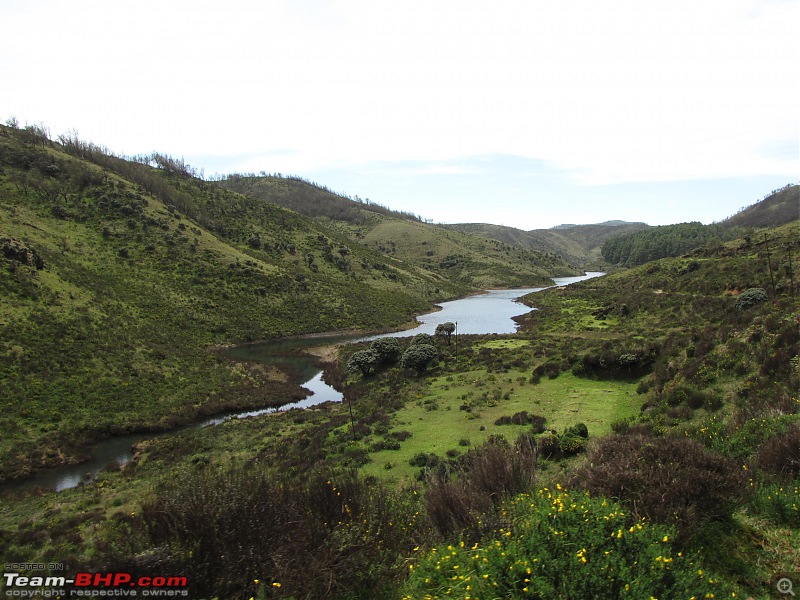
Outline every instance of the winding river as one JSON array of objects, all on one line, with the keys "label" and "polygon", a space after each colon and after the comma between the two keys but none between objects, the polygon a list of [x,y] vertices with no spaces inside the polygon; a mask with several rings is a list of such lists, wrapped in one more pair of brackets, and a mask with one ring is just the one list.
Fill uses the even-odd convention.
[{"label": "winding river", "polygon": [[[2,491],[36,488],[62,491],[92,480],[99,472],[110,464],[124,464],[131,459],[133,444],[161,435],[170,435],[183,431],[217,425],[234,418],[246,418],[281,411],[306,408],[326,402],[340,402],[343,398],[342,393],[322,381],[323,372],[315,363],[315,358],[297,352],[319,346],[368,341],[382,337],[407,337],[422,333],[434,334],[437,325],[446,322],[457,323],[457,334],[515,333],[517,325],[511,318],[530,312],[528,307],[516,301],[521,296],[547,288],[534,288],[495,290],[440,304],[441,310],[416,317],[419,325],[413,329],[371,336],[353,335],[295,338],[231,348],[227,353],[239,359],[260,361],[295,373],[295,380],[312,393],[306,399],[278,407],[221,414],[190,426],[160,434],[147,433],[118,436],[99,441],[90,450],[91,459],[82,463],[48,469],[22,481],[0,486]],[[602,275],[600,272],[587,272],[585,276],[553,278],[555,285],[562,286]]]}]

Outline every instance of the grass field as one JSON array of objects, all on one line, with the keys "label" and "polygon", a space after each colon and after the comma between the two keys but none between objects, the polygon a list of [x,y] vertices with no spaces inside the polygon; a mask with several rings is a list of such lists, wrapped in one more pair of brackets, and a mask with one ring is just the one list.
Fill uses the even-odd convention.
[{"label": "grass field", "polygon": [[[521,411],[546,417],[545,427],[560,432],[565,428],[581,422],[586,423],[591,437],[609,433],[611,423],[639,413],[642,402],[636,391],[637,381],[602,381],[580,378],[566,372],[555,379],[544,379],[538,384],[528,383],[525,373],[510,371],[499,376],[478,370],[432,380],[427,391],[393,415],[392,431],[408,431],[413,435],[402,442],[399,450],[381,450],[370,455],[372,461],[361,468],[364,474],[404,482],[410,481],[419,470],[408,463],[419,452],[430,452],[443,456],[449,451],[465,452],[469,446],[479,445],[491,435],[500,434],[512,441],[530,426],[524,425],[494,425],[500,416],[510,416]],[[510,343],[518,340],[501,340],[493,343]]]}]

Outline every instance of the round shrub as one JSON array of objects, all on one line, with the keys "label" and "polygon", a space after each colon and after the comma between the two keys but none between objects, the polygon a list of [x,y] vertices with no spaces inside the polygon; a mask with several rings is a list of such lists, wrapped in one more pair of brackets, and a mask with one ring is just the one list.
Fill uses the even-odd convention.
[{"label": "round shrub", "polygon": [[767,301],[768,297],[766,291],[762,288],[749,288],[740,294],[737,299],[735,305],[737,309],[744,310]]},{"label": "round shrub", "polygon": [[589,453],[585,465],[574,473],[571,480],[576,486],[596,494],[616,498],[629,507],[636,516],[664,524],[676,526],[683,541],[688,540],[702,522],[729,518],[738,505],[743,503],[747,488],[740,465],[734,461],[710,451],[696,440],[670,437],[653,437],[639,433],[607,437],[594,446]]}]

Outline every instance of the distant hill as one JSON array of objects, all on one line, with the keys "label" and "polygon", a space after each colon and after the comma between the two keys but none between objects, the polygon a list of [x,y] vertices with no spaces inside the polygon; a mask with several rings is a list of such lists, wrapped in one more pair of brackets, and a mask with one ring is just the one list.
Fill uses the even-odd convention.
[{"label": "distant hill", "polygon": [[739,227],[759,228],[766,227],[776,227],[800,219],[800,186],[792,183],[780,189],[773,191],[762,200],[741,210],[736,214],[719,223],[726,228]]},{"label": "distant hill", "polygon": [[475,232],[422,222],[416,215],[395,211],[374,203],[344,197],[318,185],[296,178],[285,178],[263,175],[232,175],[216,183],[220,187],[240,193],[256,200],[283,206],[315,220],[317,224],[364,247],[471,288],[537,285],[547,281],[549,277],[578,274],[580,270],[548,249],[528,246],[482,235],[480,231]]},{"label": "distant hill", "polygon": [[[632,223],[620,220],[610,220],[602,223],[596,224],[602,226],[622,226],[631,224],[640,225],[647,225],[643,223]],[[552,229],[569,229],[577,227],[581,227],[585,225],[573,224],[562,224],[553,227]]]},{"label": "distant hill", "polygon": [[778,227],[796,221],[800,216],[800,199],[798,195],[798,186],[790,185],[772,193],[759,202],[741,211],[735,215],[719,223],[707,225],[697,222],[660,226],[609,238],[603,244],[601,250],[603,258],[611,264],[629,267],[640,265],[656,259],[679,256],[702,247],[722,243],[745,235],[757,229]]},{"label": "distant hill", "polygon": [[605,241],[613,236],[645,229],[650,227],[643,223],[634,223],[622,221],[608,221],[600,224],[584,225],[562,225],[549,229],[541,229],[526,231],[510,227],[487,224],[463,224],[445,225],[445,227],[502,241],[509,244],[547,253],[588,270],[605,268],[600,249]]}]

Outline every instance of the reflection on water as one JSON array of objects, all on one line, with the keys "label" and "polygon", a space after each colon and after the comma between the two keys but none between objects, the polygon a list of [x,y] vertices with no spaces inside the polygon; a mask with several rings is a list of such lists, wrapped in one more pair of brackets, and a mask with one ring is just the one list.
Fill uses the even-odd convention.
[{"label": "reflection on water", "polygon": [[[382,337],[407,337],[422,333],[434,334],[437,325],[446,322],[457,323],[457,334],[515,333],[517,325],[511,318],[527,313],[531,309],[515,300],[520,297],[547,288],[527,288],[525,289],[491,290],[485,293],[441,304],[441,310],[418,317],[420,325],[414,329],[373,336],[352,335],[297,338],[230,348],[226,353],[240,359],[257,361],[276,367],[289,374],[291,380],[300,384],[312,393],[305,399],[278,407],[222,414],[197,424],[167,433],[172,434],[191,429],[216,425],[235,418],[246,418],[281,411],[306,408],[326,402],[340,402],[343,398],[342,393],[322,381],[323,371],[317,366],[315,358],[301,352],[314,347],[373,340]],[[92,479],[109,464],[125,464],[132,456],[132,446],[140,441],[162,435],[150,433],[120,436],[101,441],[92,447],[90,460],[78,465],[49,469],[19,483],[4,485],[3,490],[40,487],[58,491],[74,487]],[[554,278],[555,285],[561,286],[604,274],[593,272],[581,277]]]}]

